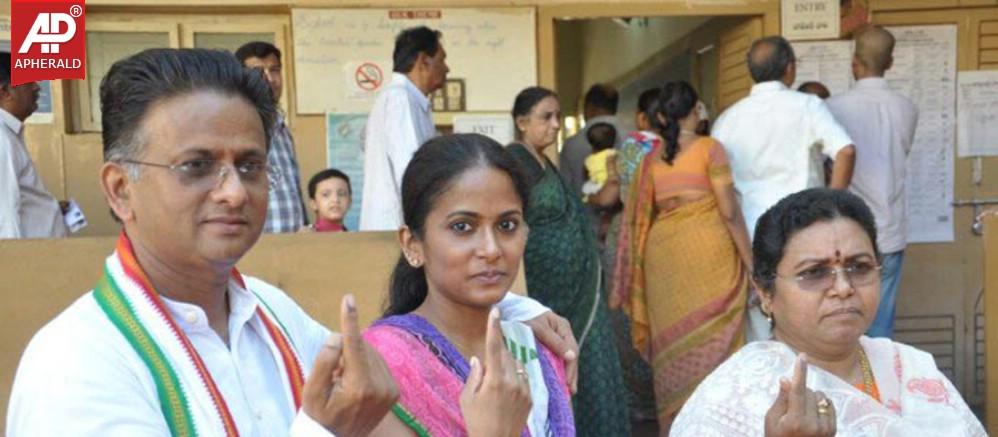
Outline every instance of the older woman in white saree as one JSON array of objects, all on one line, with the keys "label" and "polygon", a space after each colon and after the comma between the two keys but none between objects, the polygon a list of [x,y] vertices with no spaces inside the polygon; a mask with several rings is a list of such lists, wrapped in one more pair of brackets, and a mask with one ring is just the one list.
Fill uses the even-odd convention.
[{"label": "older woman in white saree", "polygon": [[938,436],[987,436],[982,426],[949,380],[938,370],[931,354],[886,338],[871,338],[862,336],[874,319],[879,299],[879,257],[874,220],[869,208],[857,197],[845,191],[810,189],[786,197],[764,214],[758,222],[753,247],[754,268],[753,279],[761,293],[762,307],[773,325],[773,340],[749,343],[723,363],[701,383],[678,416],[672,430],[672,436]]}]

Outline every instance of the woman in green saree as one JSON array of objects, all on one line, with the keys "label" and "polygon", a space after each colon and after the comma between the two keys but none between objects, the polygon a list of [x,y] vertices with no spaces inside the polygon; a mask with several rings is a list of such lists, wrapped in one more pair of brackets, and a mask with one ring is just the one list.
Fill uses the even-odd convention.
[{"label": "woman in green saree", "polygon": [[507,149],[521,165],[530,188],[530,195],[525,217],[530,229],[524,260],[527,287],[531,296],[569,320],[580,347],[578,391],[574,399],[577,432],[579,436],[630,435],[630,425],[628,407],[617,349],[609,323],[605,289],[596,240],[581,201],[561,178],[556,168],[542,152],[555,143],[560,129],[560,106],[555,93],[545,88],[529,87],[517,95],[512,112],[518,139]]}]

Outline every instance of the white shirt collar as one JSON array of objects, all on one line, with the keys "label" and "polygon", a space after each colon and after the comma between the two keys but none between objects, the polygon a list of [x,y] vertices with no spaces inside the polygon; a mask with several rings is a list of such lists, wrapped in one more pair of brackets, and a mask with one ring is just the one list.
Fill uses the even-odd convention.
[{"label": "white shirt collar", "polygon": [[[234,329],[240,327],[249,321],[254,314],[258,303],[256,297],[253,293],[242,287],[234,280],[230,279],[228,288],[229,312],[229,321],[230,339],[235,338],[235,333],[242,329]],[[200,306],[184,302],[169,299],[161,296],[171,315],[184,332],[194,332],[211,330],[206,314]]]},{"label": "white shirt collar", "polygon": [[20,135],[21,131],[23,127],[23,122],[19,120],[14,116],[5,110],[0,107],[0,121],[10,129],[16,135]]},{"label": "white shirt collar", "polygon": [[882,77],[869,77],[858,80],[855,84],[855,88],[874,89],[889,89],[889,85],[886,79]]},{"label": "white shirt collar", "polygon": [[615,125],[617,121],[616,115],[601,115],[592,118],[588,120],[586,120],[586,124],[589,125],[601,122],[609,123]]},{"label": "white shirt collar", "polygon": [[761,93],[765,93],[788,90],[790,89],[782,82],[777,80],[773,80],[755,84],[751,89],[750,95],[755,95]]},{"label": "white shirt collar", "polygon": [[426,95],[404,74],[396,72],[392,72],[392,83],[402,84],[409,93],[411,95],[416,99],[415,102],[425,111],[429,112],[431,108],[430,105],[430,101]]}]

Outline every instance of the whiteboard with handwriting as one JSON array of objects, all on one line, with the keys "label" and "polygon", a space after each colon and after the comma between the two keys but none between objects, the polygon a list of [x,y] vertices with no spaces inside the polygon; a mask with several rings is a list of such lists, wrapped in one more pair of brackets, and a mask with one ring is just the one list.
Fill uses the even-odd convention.
[{"label": "whiteboard with handwriting", "polygon": [[466,111],[509,111],[516,94],[524,88],[536,84],[537,77],[535,13],[531,7],[492,8],[390,9],[294,9],[292,13],[297,107],[299,113],[312,114],[331,112],[344,113],[360,113],[369,111],[374,95],[391,80],[391,62],[395,36],[404,28],[425,25],[442,32],[450,72],[448,77],[465,80]]}]

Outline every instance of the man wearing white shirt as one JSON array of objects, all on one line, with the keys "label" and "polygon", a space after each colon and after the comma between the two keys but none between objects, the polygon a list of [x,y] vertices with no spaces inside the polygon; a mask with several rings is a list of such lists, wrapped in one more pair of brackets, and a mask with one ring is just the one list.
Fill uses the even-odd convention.
[{"label": "man wearing white shirt", "polygon": [[[11,393],[6,430],[8,436],[173,435],[366,435],[381,421],[399,393],[380,356],[361,339],[353,297],[345,297],[341,311],[341,334],[332,333],[311,318],[282,291],[233,268],[258,239],[266,219],[268,184],[267,146],[276,113],[266,82],[225,52],[196,49],[151,49],[115,63],[100,85],[105,163],[100,172],[100,183],[106,199],[123,228],[115,251],[106,261],[101,278],[94,287],[34,335],[21,359]],[[506,299],[500,306],[508,320],[513,312],[527,319],[543,342],[573,358],[577,350],[567,323],[531,300]]]},{"label": "man wearing white shirt", "polygon": [[403,30],[396,38],[393,56],[393,72],[391,81],[377,97],[368,119],[365,131],[365,152],[363,194],[361,201],[360,230],[365,231],[387,230],[398,231],[402,220],[400,189],[403,174],[415,151],[425,142],[436,134],[432,118],[429,95],[444,85],[449,68],[446,63],[446,53],[441,42],[441,33],[423,26]]},{"label": "man wearing white shirt", "polygon": [[[834,159],[830,188],[841,189],[848,187],[852,174],[855,155],[855,149],[849,136],[836,121],[822,100],[815,96],[798,92],[788,88],[795,81],[796,69],[793,49],[783,37],[771,36],[754,41],[747,55],[748,68],[755,83],[749,95],[726,110],[718,119],[710,133],[723,144],[728,155],[735,185],[748,230],[753,236],[757,219],[769,208],[786,196],[804,189],[823,185],[822,154]],[[755,305],[750,311],[749,340],[768,339],[768,324]]]},{"label": "man wearing white shirt", "polygon": [[852,69],[856,82],[851,90],[828,100],[830,110],[854,140],[857,149],[856,170],[849,189],[864,200],[873,212],[877,226],[877,244],[882,255],[881,296],[877,315],[867,334],[873,337],[892,337],[893,333],[895,306],[906,239],[905,212],[905,179],[906,161],[912,147],[919,111],[912,101],[890,88],[883,74],[891,67],[895,39],[888,31],[878,26],[871,26],[856,33]]},{"label": "man wearing white shirt", "polygon": [[3,52],[0,56],[0,189],[0,239],[35,238],[46,238],[63,237],[67,233],[59,202],[47,191],[32,162],[24,142],[24,122],[38,107],[39,86],[34,81],[14,87],[10,82],[11,53]]}]

